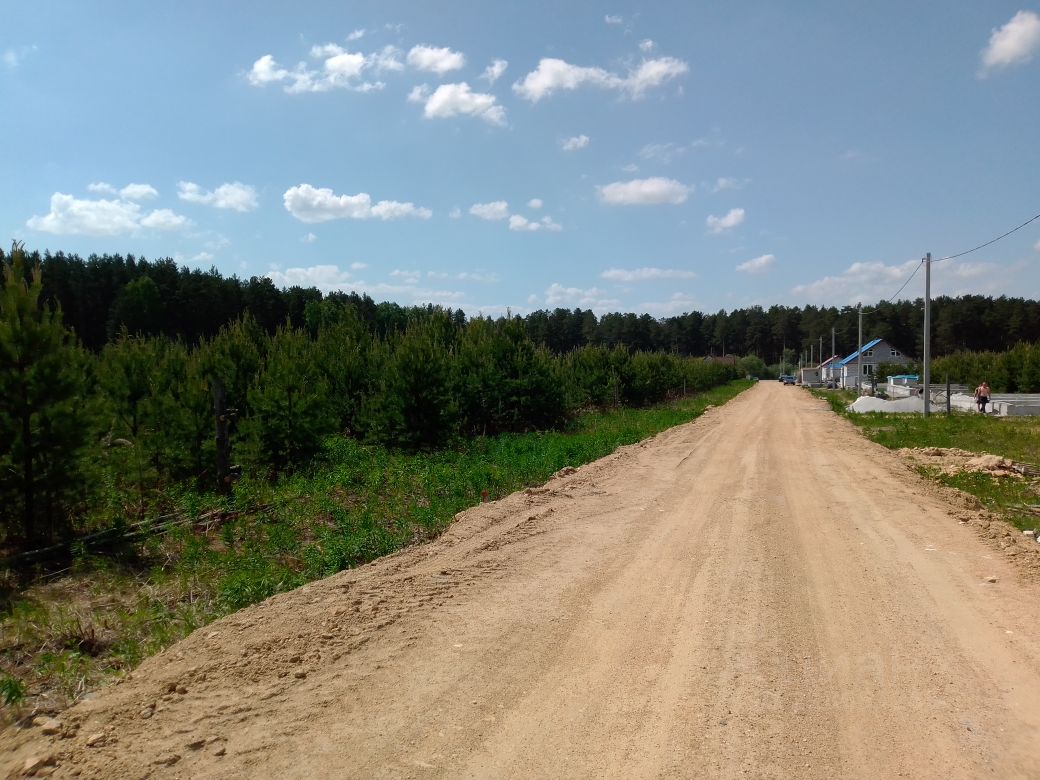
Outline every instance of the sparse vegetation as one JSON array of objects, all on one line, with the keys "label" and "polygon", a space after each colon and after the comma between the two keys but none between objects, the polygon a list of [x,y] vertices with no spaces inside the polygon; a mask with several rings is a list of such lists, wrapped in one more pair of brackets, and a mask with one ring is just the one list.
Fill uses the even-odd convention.
[{"label": "sparse vegetation", "polygon": [[[933,447],[962,449],[971,452],[993,454],[1021,463],[1040,465],[1040,418],[1003,418],[966,413],[934,414],[926,418],[921,414],[846,413],[844,408],[856,398],[854,393],[844,395],[839,391],[823,391],[813,390],[813,394],[828,401],[834,410],[859,427],[868,438],[891,449]],[[949,475],[924,466],[919,469],[924,475],[977,497],[990,509],[1021,529],[1040,528],[1040,516],[1022,507],[1040,506],[1040,482],[1035,478],[1019,478],[969,472]]]}]

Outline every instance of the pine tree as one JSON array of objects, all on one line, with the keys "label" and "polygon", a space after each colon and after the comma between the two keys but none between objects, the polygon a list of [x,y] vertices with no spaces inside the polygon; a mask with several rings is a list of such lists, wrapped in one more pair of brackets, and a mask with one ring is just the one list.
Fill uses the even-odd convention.
[{"label": "pine tree", "polygon": [[0,291],[0,522],[9,536],[20,531],[26,544],[39,543],[67,524],[69,503],[82,487],[80,457],[86,438],[87,424],[83,392],[88,361],[63,325],[60,309],[41,304],[42,281],[39,264],[29,271],[21,246],[16,244],[3,268],[3,287]]},{"label": "pine tree", "polygon": [[265,466],[276,474],[288,471],[310,459],[319,450],[322,438],[333,430],[335,419],[331,412],[325,380],[316,364],[314,344],[304,331],[285,325],[274,336],[263,368],[248,393],[250,416],[243,421],[242,430],[244,441],[242,451],[256,466]]}]

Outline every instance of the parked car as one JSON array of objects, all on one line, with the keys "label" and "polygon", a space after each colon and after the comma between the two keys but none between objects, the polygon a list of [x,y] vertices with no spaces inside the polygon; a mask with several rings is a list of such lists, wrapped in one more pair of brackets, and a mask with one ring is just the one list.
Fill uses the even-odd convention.
[{"label": "parked car", "polygon": [[796,385],[796,380],[793,375],[782,375],[779,380],[785,385]]}]

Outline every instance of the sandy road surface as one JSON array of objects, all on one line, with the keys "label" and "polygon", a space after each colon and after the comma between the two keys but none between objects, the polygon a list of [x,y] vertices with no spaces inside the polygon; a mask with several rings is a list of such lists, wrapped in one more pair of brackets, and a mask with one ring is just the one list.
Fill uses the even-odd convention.
[{"label": "sandy road surface", "polygon": [[64,714],[65,737],[6,737],[5,768],[16,771],[31,754],[55,759],[57,777],[463,777],[810,777],[1040,777],[1040,634],[1035,617],[1040,586],[965,520],[975,513],[950,502],[799,389],[764,382],[724,407],[538,489],[469,511],[440,539],[276,598],[213,624],[140,667],[131,678]]}]

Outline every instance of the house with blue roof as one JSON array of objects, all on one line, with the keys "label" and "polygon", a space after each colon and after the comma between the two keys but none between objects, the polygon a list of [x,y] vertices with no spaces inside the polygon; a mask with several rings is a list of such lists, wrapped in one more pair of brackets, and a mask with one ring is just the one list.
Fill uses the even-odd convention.
[{"label": "house with blue roof", "polygon": [[869,342],[850,355],[837,362],[836,367],[840,386],[844,388],[858,388],[863,384],[873,384],[873,378],[881,364],[905,364],[912,359],[883,339],[879,338]]}]

